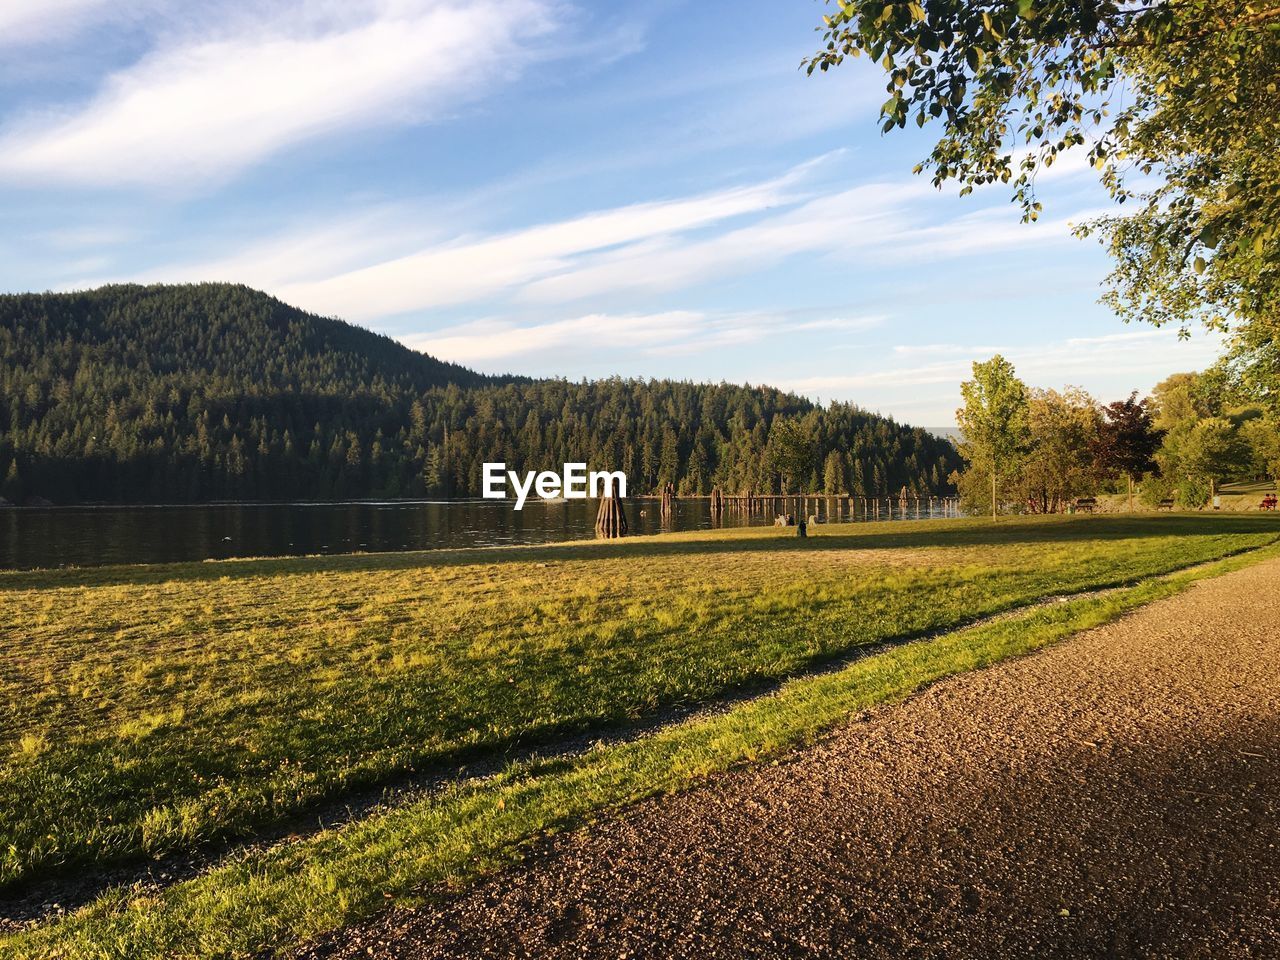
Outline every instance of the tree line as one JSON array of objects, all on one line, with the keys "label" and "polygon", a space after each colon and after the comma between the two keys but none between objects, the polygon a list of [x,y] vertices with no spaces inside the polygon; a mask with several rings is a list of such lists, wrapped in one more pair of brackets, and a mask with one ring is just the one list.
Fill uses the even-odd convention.
[{"label": "tree line", "polygon": [[1220,366],[1203,373],[1175,374],[1157,385],[1150,396],[1139,400],[1136,391],[1124,400],[1101,404],[1081,389],[1067,386],[1061,390],[1029,388],[1006,359],[998,355],[986,362],[973,363],[973,378],[962,385],[963,406],[956,413],[962,436],[958,447],[967,465],[953,476],[966,510],[973,513],[1023,512],[1042,513],[1063,512],[1079,497],[1109,491],[1126,493],[1131,506],[1135,494],[1151,506],[1169,500],[1188,510],[1205,506],[1221,483],[1239,480],[1280,480],[1280,417],[1233,391],[1229,373]]},{"label": "tree line", "polygon": [[487,376],[431,358],[355,326],[305,313],[243,286],[203,284],[179,286],[116,286],[81,293],[0,296],[0,495],[17,504],[38,497],[54,502],[195,502],[225,499],[334,499],[478,496],[483,462],[502,461],[520,472],[578,462],[627,471],[630,491],[647,494],[673,482],[681,494],[781,492],[932,495],[950,491],[948,477],[960,462],[950,442],[847,404],[825,406],[767,387],[624,379],[587,382]]}]

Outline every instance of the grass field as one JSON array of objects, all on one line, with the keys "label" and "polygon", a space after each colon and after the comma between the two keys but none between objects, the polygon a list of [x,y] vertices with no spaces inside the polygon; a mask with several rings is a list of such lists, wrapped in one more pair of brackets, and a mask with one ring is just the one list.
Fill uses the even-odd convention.
[{"label": "grass field", "polygon": [[577,731],[620,727],[677,706],[711,701],[868,644],[940,631],[1047,596],[1140,580],[1270,542],[1280,531],[1272,517],[1172,516],[942,522],[819,528],[807,543],[770,528],[679,535],[608,544],[0,574],[0,879],[11,892],[38,878],[127,859],[187,850],[219,837],[242,835],[423,765],[450,763]]},{"label": "grass field", "polygon": [[889,648],[833,673],[798,680],[720,716],[674,724],[649,737],[564,760],[522,763],[489,780],[459,785],[301,841],[252,851],[159,893],[119,887],[76,913],[0,940],[0,956],[251,956],[332,929],[432,883],[460,882],[511,855],[529,838],[715,771],[784,751],[865,706],[901,696],[932,680],[1036,648],[1226,567],[1152,578],[1277,541],[1280,525],[1270,517],[1174,516],[830,526],[805,544],[775,530],[744,530],[562,547],[26,573],[0,576],[6,764],[0,774],[0,818],[10,889],[74,867],[192,847],[215,836],[244,832],[409,767],[563,731],[621,725],[675,704],[712,700],[864,645],[940,631],[1050,595],[1134,583],[1120,592],[1030,609],[1013,618]]}]

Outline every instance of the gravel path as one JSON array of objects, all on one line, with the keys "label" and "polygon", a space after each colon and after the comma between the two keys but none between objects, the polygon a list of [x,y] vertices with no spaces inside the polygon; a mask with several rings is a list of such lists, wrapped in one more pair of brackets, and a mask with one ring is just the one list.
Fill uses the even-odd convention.
[{"label": "gravel path", "polygon": [[306,957],[1028,957],[1280,957],[1280,561],[1270,561],[1211,581],[1032,656],[943,682],[902,704],[877,710],[781,763],[734,771],[688,793],[642,803],[614,819],[542,842],[522,864],[416,911],[396,910],[313,948]]}]

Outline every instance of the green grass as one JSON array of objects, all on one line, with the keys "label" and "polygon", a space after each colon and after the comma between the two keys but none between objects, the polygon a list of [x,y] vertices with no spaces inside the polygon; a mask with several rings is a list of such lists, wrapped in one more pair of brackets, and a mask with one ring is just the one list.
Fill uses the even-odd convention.
[{"label": "green grass", "polygon": [[0,574],[0,881],[20,890],[35,879],[130,858],[186,850],[219,837],[245,834],[361,788],[434,763],[448,763],[578,731],[621,726],[674,706],[710,701],[869,644],[936,632],[1049,595],[1132,582],[1273,541],[1280,530],[1273,517],[1174,516],[931,522],[820,528],[807,543],[772,529],[681,535],[608,544]]},{"label": "green grass", "polygon": [[490,780],[456,786],[425,799],[301,841],[247,854],[204,875],[155,894],[116,890],[67,918],[0,941],[0,952],[26,957],[123,958],[246,957],[285,947],[377,912],[393,899],[408,903],[426,887],[463,882],[512,858],[528,840],[653,794],[684,788],[709,774],[778,755],[823,733],[859,709],[907,696],[929,682],[1025,653],[1185,588],[1190,582],[1280,554],[1275,546],[1110,593],[1037,608],[996,621],[896,647],[858,661],[838,671],[790,681],[775,694],[744,703],[724,714],[667,727],[650,737],[563,760],[518,764]]}]

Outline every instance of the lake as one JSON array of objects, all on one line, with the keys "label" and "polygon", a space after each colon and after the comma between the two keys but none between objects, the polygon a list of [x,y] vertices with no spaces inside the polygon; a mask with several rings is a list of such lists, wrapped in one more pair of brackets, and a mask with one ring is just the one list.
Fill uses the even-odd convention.
[{"label": "lake", "polygon": [[[243,503],[148,506],[102,506],[0,509],[0,568],[29,568],[200,560],[219,558],[394,551],[553,542],[594,537],[596,501],[530,502],[518,513],[508,501],[457,500],[446,502]],[[675,517],[664,526],[656,500],[630,500],[625,507],[632,534],[653,534],[666,530],[693,530],[724,526],[769,525],[782,503],[753,515],[733,508],[713,520],[708,499],[678,500]],[[861,507],[851,518],[847,500],[821,500],[821,512],[834,520],[863,519]],[[914,519],[914,504],[903,513],[897,502],[881,501],[880,519]],[[921,517],[931,513],[923,504]]]}]

